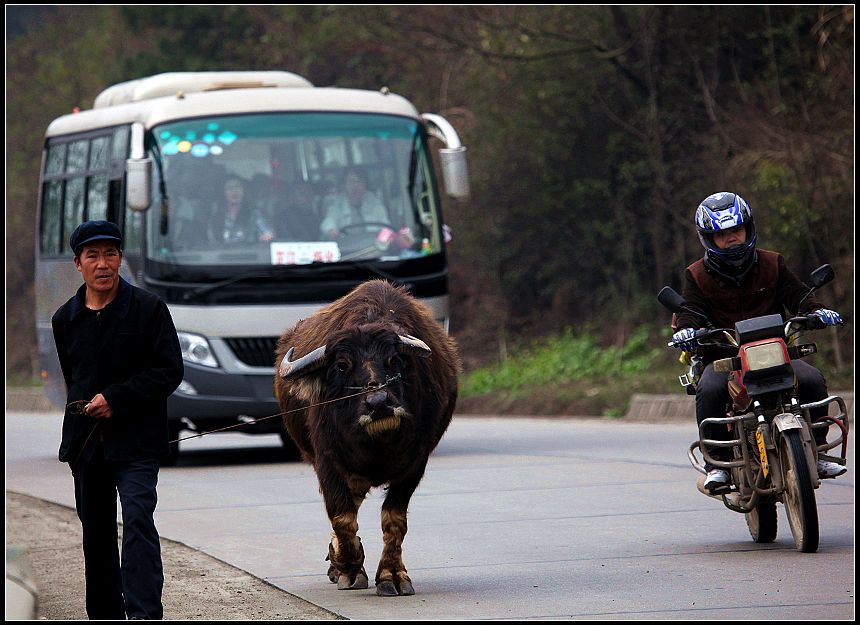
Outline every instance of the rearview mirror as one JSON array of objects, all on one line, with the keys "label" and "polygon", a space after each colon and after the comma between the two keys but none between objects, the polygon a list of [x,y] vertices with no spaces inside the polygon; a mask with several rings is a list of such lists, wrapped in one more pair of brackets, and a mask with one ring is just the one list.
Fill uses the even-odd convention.
[{"label": "rearview mirror", "polygon": [[810,275],[809,280],[809,284],[812,288],[817,289],[832,281],[835,276],[835,272],[829,264],[825,264],[814,270]]},{"label": "rearview mirror", "polygon": [[428,132],[445,143],[446,147],[439,150],[442,175],[447,194],[455,198],[466,198],[470,194],[468,170],[466,159],[466,148],[462,145],[455,129],[446,119],[436,114],[425,113],[420,116],[426,123]]},{"label": "rearview mirror", "polygon": [[446,191],[451,196],[457,198],[465,198],[470,195],[468,169],[466,159],[466,148],[462,146],[454,149],[441,149],[439,150],[443,179]]},{"label": "rearview mirror", "polygon": [[151,191],[152,177],[152,159],[146,156],[145,147],[145,132],[142,123],[136,122],[131,125],[130,144],[131,152],[126,164],[126,205],[131,209],[137,211],[143,211],[148,209],[152,203]]},{"label": "rearview mirror", "polygon": [[152,171],[152,160],[149,158],[141,159],[128,159],[126,163],[127,178],[126,179],[126,203],[129,208],[136,211],[143,211],[149,208],[152,203],[151,191]]},{"label": "rearview mirror", "polygon": [[674,313],[679,313],[684,312],[686,303],[683,297],[670,287],[666,286],[659,292],[657,298],[660,303],[669,310]]}]

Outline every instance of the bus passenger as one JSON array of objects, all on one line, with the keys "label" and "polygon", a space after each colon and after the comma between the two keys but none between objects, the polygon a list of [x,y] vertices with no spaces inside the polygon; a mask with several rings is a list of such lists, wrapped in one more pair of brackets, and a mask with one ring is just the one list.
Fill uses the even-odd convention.
[{"label": "bus passenger", "polygon": [[347,172],[344,182],[344,193],[335,197],[332,203],[327,207],[326,214],[320,226],[321,234],[327,239],[335,239],[342,235],[341,230],[350,225],[366,223],[385,224],[389,222],[385,207],[375,194],[368,190],[366,176],[361,170],[353,169]]},{"label": "bus passenger", "polygon": [[225,182],[223,203],[216,207],[211,226],[213,243],[218,244],[252,243],[259,242],[266,243],[274,239],[274,232],[264,218],[260,210],[249,205],[246,198],[243,180],[237,177],[231,177]]}]

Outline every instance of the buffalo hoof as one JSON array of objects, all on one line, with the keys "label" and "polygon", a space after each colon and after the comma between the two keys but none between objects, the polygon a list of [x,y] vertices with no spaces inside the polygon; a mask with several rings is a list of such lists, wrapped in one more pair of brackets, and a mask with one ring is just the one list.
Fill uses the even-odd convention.
[{"label": "buffalo hoof", "polygon": [[354,579],[350,579],[350,576],[346,574],[342,574],[337,578],[338,590],[358,590],[367,589],[369,585],[367,575],[363,566],[362,569],[356,574]]},{"label": "buffalo hoof", "polygon": [[377,583],[376,588],[376,594],[379,596],[408,596],[416,594],[413,587],[409,580],[401,581],[399,591],[393,581],[388,580]]}]

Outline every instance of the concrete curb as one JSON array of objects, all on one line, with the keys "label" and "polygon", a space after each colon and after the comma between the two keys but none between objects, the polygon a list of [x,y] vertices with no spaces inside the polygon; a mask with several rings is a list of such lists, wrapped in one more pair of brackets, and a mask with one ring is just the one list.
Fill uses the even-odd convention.
[{"label": "concrete curb", "polygon": [[[686,421],[695,422],[695,401],[694,397],[678,393],[680,394],[633,394],[625,419],[647,422]],[[854,416],[854,391],[835,391],[830,394],[839,396],[845,401],[849,422],[853,422]]]},{"label": "concrete curb", "polygon": [[18,387],[6,387],[6,411],[33,412],[61,412],[60,408],[51,403],[40,388]]}]

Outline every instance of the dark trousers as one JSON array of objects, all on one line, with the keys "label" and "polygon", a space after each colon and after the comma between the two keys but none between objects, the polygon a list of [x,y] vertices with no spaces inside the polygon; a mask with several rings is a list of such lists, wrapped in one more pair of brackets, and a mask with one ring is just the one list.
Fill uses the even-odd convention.
[{"label": "dark trousers", "polygon": [[[730,400],[727,385],[727,375],[714,372],[713,365],[709,364],[705,368],[697,385],[696,400],[696,417],[699,424],[706,418],[725,417]],[[797,381],[799,403],[807,403],[827,398],[827,390],[825,378],[819,370],[802,360],[791,360]],[[717,440],[728,440],[733,438],[725,426],[707,426],[704,433],[706,438]],[[716,460],[732,460],[731,447],[708,447],[708,453]],[[814,434],[818,444],[822,444],[826,437],[826,430],[822,429]],[[812,420],[827,414],[826,408],[811,411]],[[710,470],[713,466],[706,461],[705,469]]]},{"label": "dark trousers", "polygon": [[[157,500],[156,488],[160,463],[158,459],[123,462],[105,461],[103,447],[99,442],[91,458],[81,460],[75,468],[74,477],[77,512],[82,524],[86,587],[86,608],[89,619],[163,618],[162,594],[163,576],[159,536],[153,519]],[[117,516],[117,494],[121,504],[123,528],[121,558],[118,547]]]}]

